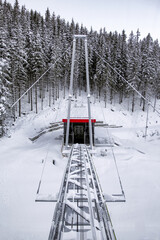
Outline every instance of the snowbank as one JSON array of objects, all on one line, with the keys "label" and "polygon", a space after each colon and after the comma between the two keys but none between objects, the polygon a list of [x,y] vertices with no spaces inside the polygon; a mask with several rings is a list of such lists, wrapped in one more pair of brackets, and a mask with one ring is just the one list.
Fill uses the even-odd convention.
[{"label": "snowbank", "polygon": [[[60,99],[53,108],[46,108],[37,115],[33,113],[28,114],[17,120],[11,131],[11,138],[0,138],[0,225],[1,239],[6,240],[43,240],[48,238],[52,218],[54,210],[55,203],[35,203],[36,195],[39,182],[41,179],[41,185],[38,192],[44,196],[57,195],[62,178],[64,169],[66,165],[66,158],[63,158],[61,153],[63,129],[47,132],[32,142],[29,138],[33,137],[43,130],[49,127],[51,123],[60,121],[67,116],[67,100]],[[108,105],[104,109],[104,103],[92,103],[92,116],[98,121],[102,121],[108,125],[123,126],[119,128],[96,127],[95,137],[106,139],[113,139],[116,144],[113,148],[126,197],[126,203],[108,203],[109,210],[113,224],[118,240],[160,240],[160,220],[159,216],[160,202],[160,180],[159,176],[160,168],[160,150],[159,146],[160,118],[150,110],[148,135],[146,141],[144,138],[146,113],[138,111],[132,114],[118,105],[112,106]],[[114,161],[111,147],[97,147],[94,161],[101,184],[104,193],[110,195],[121,192]],[[87,116],[86,102],[83,97],[72,104],[72,117]],[[55,165],[52,164],[55,159]]]}]

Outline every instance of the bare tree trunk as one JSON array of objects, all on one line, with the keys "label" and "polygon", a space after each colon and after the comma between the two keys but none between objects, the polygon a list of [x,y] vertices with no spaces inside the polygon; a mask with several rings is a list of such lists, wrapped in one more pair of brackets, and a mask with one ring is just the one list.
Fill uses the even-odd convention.
[{"label": "bare tree trunk", "polygon": [[[144,86],[143,93],[142,94],[144,98],[146,97],[147,93],[147,81],[144,82]],[[142,105],[143,103],[142,108],[142,110],[145,111],[145,107],[146,103],[145,99],[142,99]]]},{"label": "bare tree trunk", "polygon": [[51,96],[52,92],[51,79],[49,77],[49,83],[48,81],[49,87],[49,107],[51,107]]},{"label": "bare tree trunk", "polygon": [[120,105],[123,101],[123,88],[121,92],[120,90],[119,97],[119,103]]},{"label": "bare tree trunk", "polygon": [[156,92],[154,99],[154,105],[153,112],[155,112],[157,100],[157,94]]},{"label": "bare tree trunk", "polygon": [[49,91],[50,87],[50,74],[48,73],[46,74],[47,84],[47,93]]},{"label": "bare tree trunk", "polygon": [[[14,86],[13,87],[13,101],[15,104],[16,99],[15,86]],[[14,105],[13,109],[13,113],[14,123],[16,120],[16,109]],[[14,82],[13,84],[14,85]]]},{"label": "bare tree trunk", "polygon": [[[28,85],[28,89],[30,87],[31,79],[31,77],[29,73]],[[28,103],[30,103],[30,91],[28,91]]]},{"label": "bare tree trunk", "polygon": [[142,102],[143,100],[141,96],[140,101],[140,108],[142,106]]},{"label": "bare tree trunk", "polygon": [[[145,111],[145,103],[146,103],[144,99],[143,98],[142,103],[143,103],[142,110]],[[145,98],[146,93],[145,90],[143,95]]]},{"label": "bare tree trunk", "polygon": [[65,100],[66,90],[66,84],[67,74],[65,74],[64,89],[63,93],[63,97]]},{"label": "bare tree trunk", "polygon": [[54,82],[52,82],[52,93],[53,105],[55,103],[54,98]]},{"label": "bare tree trunk", "polygon": [[82,88],[80,83],[79,90],[79,96],[81,96],[81,88]]},{"label": "bare tree trunk", "polygon": [[30,101],[31,107],[31,111],[33,111],[33,89],[31,87],[30,94]]},{"label": "bare tree trunk", "polygon": [[114,103],[113,102],[113,91],[111,87],[110,89],[110,104]]},{"label": "bare tree trunk", "polygon": [[38,112],[38,108],[37,95],[37,84],[35,84],[35,103],[36,111],[36,115]]},{"label": "bare tree trunk", "polygon": [[129,112],[130,108],[130,96],[128,92],[126,97],[127,99],[127,109]]},{"label": "bare tree trunk", "polygon": [[41,81],[39,83],[39,97],[41,100],[42,96],[42,78]]},{"label": "bare tree trunk", "polygon": [[60,85],[58,80],[57,89],[57,98],[59,99],[60,94],[59,96],[59,91]]},{"label": "bare tree trunk", "polygon": [[55,79],[55,85],[54,83],[55,87],[55,100],[57,100],[58,96],[57,98],[58,94],[57,89],[57,76]]},{"label": "bare tree trunk", "polygon": [[[19,117],[21,117],[21,98],[19,101]],[[19,83],[18,88],[18,93],[20,99],[21,96],[21,88]]]},{"label": "bare tree trunk", "polygon": [[132,97],[132,112],[134,112],[135,102],[135,92],[133,90]]},{"label": "bare tree trunk", "polygon": [[105,105],[105,109],[107,105],[107,91],[105,87],[104,97]]},{"label": "bare tree trunk", "polygon": [[44,93],[43,95],[44,91],[43,86],[44,88],[43,81],[43,77],[41,80],[41,110],[43,110],[43,99],[44,95],[43,97]]},{"label": "bare tree trunk", "polygon": [[75,84],[75,99],[77,99],[77,92],[78,86],[76,85],[78,85],[77,81],[77,77],[76,79]]},{"label": "bare tree trunk", "polygon": [[[46,84],[45,77],[43,77],[42,82],[42,89],[43,101],[44,101],[46,94]],[[49,76],[49,75],[48,74],[48,76]],[[48,85],[48,87],[49,87],[49,86]],[[47,92],[48,92],[48,91],[47,90]]]},{"label": "bare tree trunk", "polygon": [[58,96],[57,85],[56,83],[55,92],[55,100],[59,99],[58,98]]},{"label": "bare tree trunk", "polygon": [[98,91],[98,92],[99,102],[100,102],[101,88],[99,86]]},{"label": "bare tree trunk", "polygon": [[[17,87],[15,87],[15,102],[18,98],[17,97]],[[18,111],[18,104],[16,104],[15,107],[15,111]]]}]

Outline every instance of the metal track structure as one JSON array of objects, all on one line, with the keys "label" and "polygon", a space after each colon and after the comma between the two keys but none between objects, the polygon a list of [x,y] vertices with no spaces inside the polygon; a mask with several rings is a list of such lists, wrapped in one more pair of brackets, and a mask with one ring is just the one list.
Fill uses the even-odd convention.
[{"label": "metal track structure", "polygon": [[115,234],[110,217],[106,203],[102,193],[100,185],[90,153],[86,146],[82,144],[76,144],[72,146],[65,171],[60,189],[58,198],[55,209],[50,231],[48,240],[67,240],[71,239],[82,240],[116,240]]}]

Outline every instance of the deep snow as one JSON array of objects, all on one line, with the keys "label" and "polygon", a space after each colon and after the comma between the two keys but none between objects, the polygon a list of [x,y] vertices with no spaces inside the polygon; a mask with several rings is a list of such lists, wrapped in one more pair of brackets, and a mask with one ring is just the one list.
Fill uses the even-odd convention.
[{"label": "deep snow", "polygon": [[[56,102],[55,106],[51,108],[47,107],[37,115],[33,113],[28,114],[17,120],[11,131],[11,138],[3,137],[0,141],[0,239],[5,240],[47,240],[51,224],[55,203],[39,203],[35,202],[37,189],[41,178],[42,181],[39,193],[45,196],[56,196],[60,186],[67,159],[62,156],[62,141],[63,129],[58,130],[46,133],[33,142],[29,138],[33,137],[52,123],[60,121],[66,116],[67,100],[60,99]],[[160,169],[160,150],[159,146],[160,140],[160,120],[158,115],[151,110],[149,113],[149,123],[148,136],[146,140],[142,137],[145,130],[146,113],[137,110],[133,115],[126,110],[126,106],[116,104],[113,106],[107,104],[107,108],[104,108],[104,103],[95,102],[91,106],[92,116],[98,120],[111,125],[122,126],[118,128],[112,128],[96,127],[95,134],[95,138],[102,140],[112,138],[117,144],[113,149],[116,159],[126,198],[126,203],[107,203],[113,224],[118,240],[160,240],[160,220],[159,216],[160,208],[160,179],[159,175]],[[93,157],[97,172],[99,177],[103,192],[110,195],[121,192],[113,157],[112,149],[108,147],[96,147],[96,153]],[[79,100],[73,102],[71,117],[87,116],[86,102],[83,95]],[[107,156],[102,156],[102,151],[107,152]],[[51,163],[55,159],[55,166]]]}]

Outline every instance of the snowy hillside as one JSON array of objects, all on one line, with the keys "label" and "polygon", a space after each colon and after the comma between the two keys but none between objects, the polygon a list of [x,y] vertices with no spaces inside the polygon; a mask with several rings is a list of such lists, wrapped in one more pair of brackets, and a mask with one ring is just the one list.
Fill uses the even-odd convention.
[{"label": "snowy hillside", "polygon": [[[17,120],[14,127],[12,126],[10,138],[4,137],[0,139],[0,239],[7,240],[44,240],[48,238],[52,218],[54,210],[55,203],[41,203],[35,202],[39,182],[41,179],[41,184],[39,190],[40,196],[55,197],[59,190],[64,170],[68,159],[62,156],[62,145],[63,129],[60,124],[61,120],[66,117],[67,101],[61,99],[51,108],[46,108],[38,114],[30,113]],[[102,142],[106,139],[113,139],[116,144],[113,148],[107,147],[95,147],[96,153],[93,157],[96,168],[104,194],[112,195],[121,192],[112,151],[113,149],[118,167],[126,198],[126,203],[107,203],[112,221],[118,240],[160,240],[160,220],[159,215],[160,203],[158,199],[160,198],[160,180],[159,176],[160,168],[160,150],[159,146],[160,140],[160,119],[158,115],[151,110],[149,114],[149,127],[146,141],[143,136],[145,131],[146,113],[140,111],[136,111],[132,114],[128,111],[124,105],[108,105],[104,109],[104,103],[95,102],[92,98],[91,110],[93,116],[96,120],[113,126],[109,129],[104,126],[97,126],[95,130],[95,138]],[[83,97],[72,103],[72,117],[87,116],[86,99]],[[56,130],[53,126],[54,122],[58,122],[58,127]],[[53,160],[55,160],[55,165],[52,164]],[[34,137],[40,135],[33,141]],[[43,130],[45,134],[40,134]]]}]

